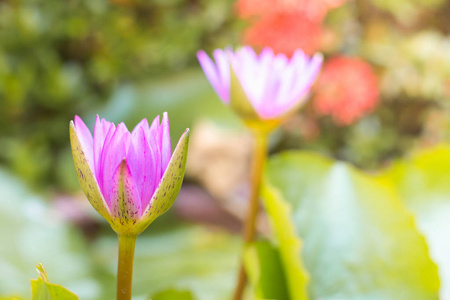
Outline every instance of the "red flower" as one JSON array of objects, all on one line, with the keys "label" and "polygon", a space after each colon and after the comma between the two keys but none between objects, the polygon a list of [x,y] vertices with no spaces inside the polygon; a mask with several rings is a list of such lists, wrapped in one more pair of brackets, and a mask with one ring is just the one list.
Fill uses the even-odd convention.
[{"label": "red flower", "polygon": [[379,93],[377,85],[377,79],[372,70],[369,64],[357,58],[343,57],[335,57],[325,63],[315,87],[314,107],[317,112],[322,115],[331,115],[337,124],[348,125],[364,115],[364,114],[373,110],[377,103],[379,98]]},{"label": "red flower", "polygon": [[289,13],[285,12],[272,15],[268,15],[263,17],[246,30],[244,34],[244,43],[262,48],[266,46],[270,47],[276,52],[285,54],[289,56],[297,49],[301,49],[308,54],[312,54],[318,50],[321,40],[321,26],[319,23],[310,21],[309,19],[305,18],[302,12],[297,12]]},{"label": "red flower", "polygon": [[246,18],[254,16],[263,16],[285,13],[301,13],[312,22],[321,22],[329,10],[340,6],[348,0],[238,0],[236,4],[238,15],[242,18]]}]

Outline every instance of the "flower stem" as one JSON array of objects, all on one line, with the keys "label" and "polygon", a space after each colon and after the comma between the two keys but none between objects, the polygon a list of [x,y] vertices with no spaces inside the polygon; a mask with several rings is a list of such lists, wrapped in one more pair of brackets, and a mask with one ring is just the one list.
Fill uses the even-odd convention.
[{"label": "flower stem", "polygon": [[118,270],[117,277],[117,300],[131,300],[132,290],[133,261],[134,257],[135,246],[137,235],[124,235],[118,234],[119,250]]},{"label": "flower stem", "polygon": [[[243,237],[245,245],[249,244],[254,240],[256,233],[256,222],[259,205],[258,197],[260,188],[263,169],[267,159],[267,144],[268,132],[255,129],[254,128],[253,133],[255,141],[253,152],[253,158],[251,170],[251,179],[250,183],[251,188],[249,205],[247,210],[247,214],[244,226]],[[241,261],[238,280],[233,300],[241,300],[247,282],[247,278],[243,262]]]}]

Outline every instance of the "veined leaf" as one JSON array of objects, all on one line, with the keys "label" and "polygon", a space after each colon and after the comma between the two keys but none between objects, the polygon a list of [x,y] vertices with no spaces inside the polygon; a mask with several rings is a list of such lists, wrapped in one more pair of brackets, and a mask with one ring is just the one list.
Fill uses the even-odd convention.
[{"label": "veined leaf", "polygon": [[[270,159],[267,168],[266,185],[276,190],[290,208],[288,219],[304,242],[302,255],[307,269],[311,275],[309,294],[311,299],[334,300],[378,299],[383,300],[397,300],[401,299],[416,300],[438,299],[439,281],[436,265],[430,259],[427,246],[423,237],[417,230],[412,216],[405,208],[398,196],[394,187],[387,181],[367,175],[344,163],[337,163],[318,155],[300,152],[288,152]],[[278,223],[287,222],[282,219],[278,219]],[[268,208],[268,213],[272,215],[273,211]],[[284,247],[281,240],[280,248]]]}]

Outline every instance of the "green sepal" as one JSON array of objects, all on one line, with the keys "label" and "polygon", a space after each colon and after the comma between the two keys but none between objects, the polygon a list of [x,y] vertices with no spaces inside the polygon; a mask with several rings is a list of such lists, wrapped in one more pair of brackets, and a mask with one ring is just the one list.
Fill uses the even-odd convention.
[{"label": "green sepal", "polygon": [[251,120],[256,121],[260,119],[260,118],[254,108],[247,96],[232,66],[230,66],[230,107],[241,117],[245,120]]},{"label": "green sepal", "polygon": [[73,121],[70,121],[70,139],[74,163],[77,176],[82,189],[86,196],[88,200],[97,212],[109,222],[111,223],[111,214],[105,200],[102,195],[93,171],[90,166],[87,159],[82,147],[75,128]]},{"label": "green sepal", "polygon": [[143,212],[141,217],[132,228],[130,228],[132,234],[139,234],[159,216],[166,212],[172,205],[176,199],[181,188],[185,172],[187,155],[189,140],[189,129],[186,129],[179,141],[176,147],[166,170],[157,189],[156,189],[148,207]]}]

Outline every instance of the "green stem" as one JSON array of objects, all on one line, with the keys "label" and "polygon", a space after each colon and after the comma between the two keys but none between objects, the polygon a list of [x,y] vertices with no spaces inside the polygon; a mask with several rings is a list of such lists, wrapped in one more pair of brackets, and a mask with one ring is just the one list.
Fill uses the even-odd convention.
[{"label": "green stem", "polygon": [[[256,233],[256,223],[259,205],[258,197],[261,183],[263,169],[267,159],[267,148],[268,132],[254,129],[253,131],[255,142],[253,153],[253,158],[251,172],[251,189],[249,205],[244,226],[243,237],[245,245],[249,244],[254,240]],[[247,278],[242,260],[241,262],[238,280],[233,300],[241,300],[247,280]]]},{"label": "green stem", "polygon": [[118,234],[119,250],[118,270],[117,277],[117,300],[131,300],[132,290],[133,261],[134,257],[135,246],[137,235],[122,235]]}]

